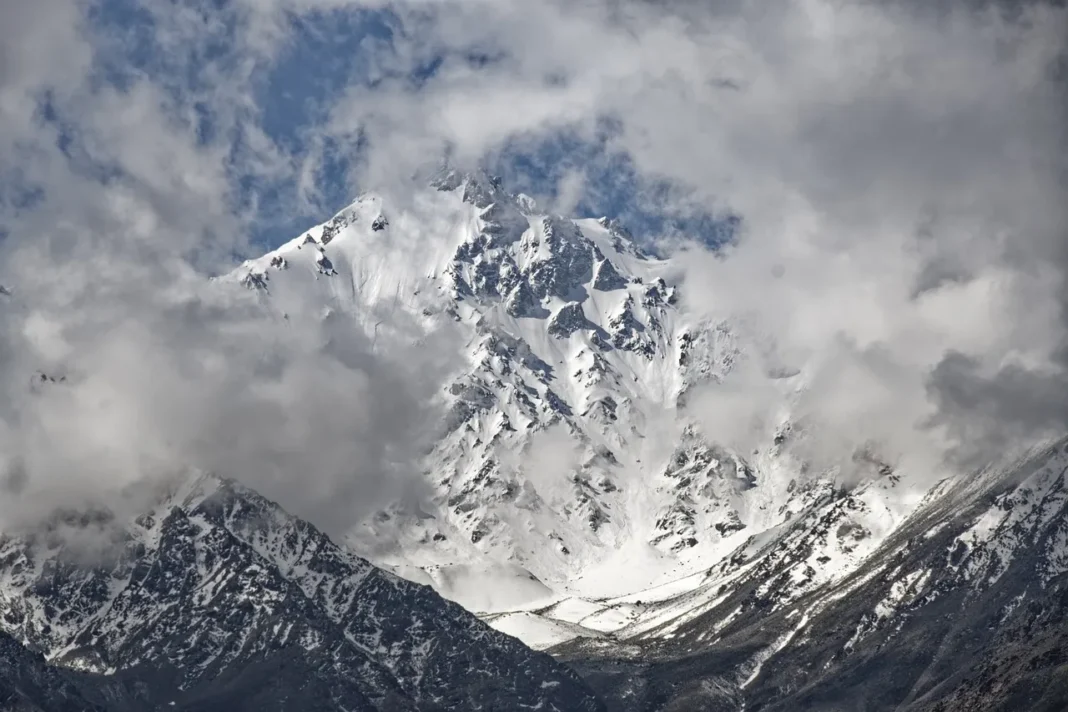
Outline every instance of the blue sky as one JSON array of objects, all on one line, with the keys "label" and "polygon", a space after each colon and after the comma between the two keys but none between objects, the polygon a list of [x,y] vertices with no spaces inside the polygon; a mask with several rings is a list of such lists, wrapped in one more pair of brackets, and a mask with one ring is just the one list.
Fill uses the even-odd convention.
[{"label": "blue sky", "polygon": [[[979,14],[954,34],[933,16],[859,6],[790,2],[780,14],[763,13],[754,2],[717,10],[680,3],[556,3],[395,0],[177,0],[149,4],[136,0],[59,0],[47,13],[31,3],[14,7],[40,26],[40,39],[8,22],[24,41],[28,75],[41,74],[36,83],[18,88],[34,105],[32,125],[13,141],[12,167],[34,153],[55,151],[76,179],[146,190],[145,200],[160,207],[169,184],[190,189],[184,199],[213,205],[196,227],[190,209],[177,210],[187,231],[238,233],[251,240],[232,239],[234,255],[261,250],[328,216],[361,190],[394,186],[446,155],[463,167],[481,167],[560,212],[619,218],[644,241],[678,233],[714,245],[797,222],[797,209],[838,216],[852,211],[910,216],[913,203],[936,203],[940,188],[975,177],[976,145],[1002,145],[1002,133],[1028,134],[1027,115],[1007,116],[1003,108],[1016,99],[1005,83],[991,100],[986,77],[1010,77],[1011,66],[991,59],[996,41],[1029,48],[1014,61],[1036,66],[1056,45],[1045,21],[987,31]],[[35,168],[7,168],[0,192],[12,215],[41,199],[50,180]],[[125,111],[142,143],[110,135],[109,117]],[[873,80],[897,67],[905,78],[916,65],[929,69],[912,83]],[[135,159],[146,156],[178,169],[172,176]]]},{"label": "blue sky", "polygon": [[[224,141],[229,145],[228,173],[236,209],[248,209],[248,225],[254,245],[273,246],[346,204],[354,191],[377,188],[356,170],[372,140],[358,132],[334,134],[321,130],[340,99],[375,101],[375,91],[385,83],[402,83],[413,93],[434,80],[441,67],[463,65],[475,72],[502,61],[503,53],[460,46],[399,58],[398,42],[412,41],[398,18],[386,9],[330,9],[283,15],[281,36],[268,57],[256,57],[245,45],[244,14],[239,3],[223,0],[178,2],[192,13],[205,13],[193,29],[162,24],[175,19],[153,12],[134,0],[102,0],[91,5],[89,26],[95,41],[94,82],[124,89],[145,79],[164,89],[175,115],[192,118],[198,138],[205,144]],[[581,174],[582,194],[560,206],[576,215],[619,217],[642,240],[677,231],[714,245],[730,238],[739,218],[721,205],[714,211],[689,206],[683,211],[665,209],[687,190],[666,176],[651,176],[639,170],[627,152],[612,145],[619,121],[608,113],[597,117],[594,130],[573,130],[566,125],[520,135],[499,143],[478,160],[479,166],[503,178],[511,189],[534,195],[556,207],[568,177]],[[311,177],[315,197],[310,201],[293,199],[310,175],[296,176],[293,171],[263,172],[245,170],[255,151],[245,133],[254,127],[295,165],[315,154]],[[247,104],[228,116],[236,107],[203,96],[222,75],[241,82]],[[73,120],[52,109],[45,97],[42,115],[60,127]],[[79,132],[75,129],[60,132],[72,157],[79,153]],[[107,177],[108,166],[94,163],[82,152],[83,168]],[[189,31],[169,45],[161,37]]]}]

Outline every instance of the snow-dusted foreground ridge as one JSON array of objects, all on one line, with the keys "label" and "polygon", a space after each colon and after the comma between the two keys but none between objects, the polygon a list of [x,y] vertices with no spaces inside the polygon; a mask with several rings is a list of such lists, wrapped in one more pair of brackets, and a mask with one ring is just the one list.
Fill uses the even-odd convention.
[{"label": "snow-dusted foreground ridge", "polygon": [[18,709],[195,710],[503,710],[508,709],[601,710],[600,702],[571,670],[493,630],[428,589],[381,571],[258,494],[231,482],[203,475],[177,484],[133,521],[121,521],[106,512],[62,516],[32,535],[0,538],[0,648],[6,649],[0,669],[0,699]]},{"label": "snow-dusted foreground ridge", "polygon": [[[1060,451],[1041,453],[1031,465],[960,481],[940,481],[940,473],[899,471],[861,451],[847,480],[807,470],[790,448],[800,433],[786,409],[753,452],[731,452],[701,425],[700,403],[756,349],[728,318],[688,305],[684,265],[647,254],[621,227],[608,220],[574,220],[542,214],[528,197],[511,195],[488,177],[451,174],[401,207],[368,193],[326,223],[239,269],[228,279],[259,292],[265,305],[292,319],[291,304],[312,303],[362,321],[371,337],[402,324],[412,339],[448,330],[461,353],[440,396],[447,413],[441,437],[423,465],[430,496],[384,508],[350,533],[347,542],[376,562],[476,611],[494,627],[576,661],[621,709],[774,709],[803,704],[802,709],[980,709],[1010,698],[1018,678],[1043,690],[1056,689],[1058,658],[1001,657],[1010,639],[1062,639],[1065,519]],[[782,393],[784,404],[808,387],[804,364],[785,364],[766,373],[766,387]],[[965,632],[976,625],[986,631],[967,644]]]}]

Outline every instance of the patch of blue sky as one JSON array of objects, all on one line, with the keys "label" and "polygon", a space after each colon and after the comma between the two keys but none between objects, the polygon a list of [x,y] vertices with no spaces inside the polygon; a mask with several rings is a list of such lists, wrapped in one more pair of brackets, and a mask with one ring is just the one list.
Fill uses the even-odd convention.
[{"label": "patch of blue sky", "polygon": [[[327,98],[353,80],[360,57],[351,49],[365,37],[382,31],[343,12],[315,14],[302,19],[292,16],[290,32],[274,63],[256,68],[240,90],[250,92],[254,102],[241,104],[218,94],[220,78],[242,79],[242,63],[250,60],[242,43],[240,4],[227,0],[178,0],[169,7],[147,8],[138,0],[103,0],[93,5],[88,17],[96,51],[93,75],[95,88],[111,87],[128,91],[138,80],[147,80],[165,93],[176,119],[190,121],[201,145],[219,142],[229,147],[226,166],[235,211],[251,216],[251,238],[256,250],[278,242],[310,218],[294,214],[295,177],[288,173],[259,175],[248,167],[255,164],[248,131],[259,129],[291,155],[300,155],[306,148],[303,142],[309,127],[322,120]],[[327,204],[340,202],[344,188],[343,173],[321,176]],[[177,27],[167,24],[179,17]],[[329,195],[333,186],[338,195]]]},{"label": "patch of blue sky", "polygon": [[[613,150],[611,140],[617,129],[617,123],[607,119],[600,122],[592,138],[576,131],[560,130],[532,142],[528,139],[510,144],[486,166],[489,172],[502,176],[504,183],[513,190],[548,199],[553,204],[565,197],[560,193],[569,189],[566,177],[571,174],[579,175],[583,187],[573,212],[580,217],[606,217],[618,219],[639,239],[651,243],[653,239],[673,234],[682,234],[715,248],[733,240],[741,223],[740,217],[722,209],[703,209],[689,204],[684,198],[687,192],[684,186],[665,179],[646,176],[641,173],[627,154]],[[667,207],[686,205],[686,210]]]},{"label": "patch of blue sky", "polygon": [[[271,64],[252,73],[253,113],[226,124],[219,112],[233,108],[220,105],[211,82],[228,73],[240,76],[240,4],[227,0],[175,0],[189,15],[197,33],[194,41],[175,46],[165,33],[174,29],[157,26],[157,15],[139,0],[99,0],[90,11],[89,26],[98,49],[94,81],[125,90],[144,77],[165,91],[181,120],[193,121],[198,140],[207,145],[224,138],[230,147],[227,165],[235,209],[251,215],[251,239],[255,249],[274,246],[348,203],[355,188],[348,180],[353,162],[361,160],[360,137],[332,138],[319,130],[343,91],[373,90],[379,81],[402,79],[415,91],[433,78],[445,62],[464,62],[477,71],[507,57],[471,50],[447,58],[430,51],[402,75],[392,59],[394,35],[405,31],[385,10],[339,9],[288,16],[289,29]],[[642,175],[627,155],[614,150],[611,140],[618,127],[606,118],[591,135],[564,130],[512,142],[490,160],[487,169],[503,177],[508,188],[556,200],[569,172],[582,174],[585,188],[574,210],[581,216],[620,218],[636,236],[656,236],[679,231],[716,246],[730,240],[739,222],[735,216],[703,210],[667,211],[664,206],[681,204],[673,198],[685,193],[683,186]],[[314,179],[318,201],[305,211],[298,209],[296,174],[261,175],[249,170],[247,122],[252,122],[297,162],[315,147],[321,154]],[[60,138],[74,157],[77,132],[62,116],[53,115]]]},{"label": "patch of blue sky", "polygon": [[367,56],[369,46],[378,52],[387,48],[393,34],[387,14],[365,10],[351,11],[336,10],[290,18],[291,30],[284,49],[258,90],[264,131],[277,141],[299,148],[302,142],[302,129],[325,119],[331,100],[348,87],[369,84],[375,80],[372,58]]},{"label": "patch of blue sky", "polygon": [[[347,178],[353,161],[360,160],[361,146],[357,137],[353,146],[340,146],[336,138],[315,133],[326,120],[332,105],[343,92],[373,85],[379,78],[374,52],[389,52],[393,30],[388,13],[364,10],[334,10],[290,18],[291,27],[285,46],[257,89],[256,99],[261,111],[261,127],[266,135],[294,156],[302,156],[312,149],[311,141],[319,139],[322,158],[317,165],[314,180],[319,196],[319,207],[327,212],[340,208],[353,197]],[[307,225],[309,219],[322,220],[326,215],[287,215],[271,210],[269,206],[284,191],[292,191],[294,186],[269,186],[250,184],[247,189],[260,189],[261,218],[257,221],[256,240],[268,246],[287,240]]]},{"label": "patch of blue sky", "polygon": [[[121,170],[113,163],[104,161],[92,154],[84,145],[76,116],[64,111],[57,101],[51,90],[44,90],[38,98],[36,105],[36,119],[41,126],[51,130],[55,138],[55,145],[67,160],[72,171],[77,174],[105,184],[121,176]],[[27,194],[43,197],[45,188],[23,181],[13,181],[15,194]],[[28,156],[26,160],[33,160],[33,156]]]}]

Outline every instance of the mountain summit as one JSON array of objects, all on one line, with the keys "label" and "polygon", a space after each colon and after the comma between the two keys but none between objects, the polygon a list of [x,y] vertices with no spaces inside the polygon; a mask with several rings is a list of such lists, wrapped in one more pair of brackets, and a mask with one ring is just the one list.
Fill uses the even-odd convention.
[{"label": "mountain summit", "polygon": [[[791,598],[849,573],[904,518],[919,499],[899,474],[872,472],[851,491],[853,506],[843,509],[833,477],[804,473],[804,464],[786,454],[791,436],[788,413],[756,452],[736,453],[717,444],[690,411],[691,395],[725,380],[749,349],[726,320],[709,320],[686,305],[683,264],[648,254],[621,225],[607,219],[572,219],[540,213],[529,197],[509,194],[495,179],[452,172],[394,212],[379,195],[364,194],[336,217],[236,271],[230,279],[262,294],[265,306],[287,313],[292,296],[365,322],[374,333],[403,318],[428,333],[448,327],[460,335],[461,355],[441,397],[447,411],[442,434],[423,466],[431,496],[414,508],[402,503],[379,512],[349,534],[351,544],[402,575],[428,584],[537,646],[577,637],[600,637],[660,620],[646,608],[607,609],[599,602],[702,571],[757,541],[771,543],[799,514],[822,507],[853,535],[822,540],[802,575],[792,574],[783,596]],[[767,375],[767,385],[788,394],[805,387],[803,372],[795,371]]]},{"label": "mountain summit", "polygon": [[[810,435],[784,412],[751,452],[726,449],[701,421],[699,404],[757,350],[728,319],[712,319],[689,303],[681,258],[651,256],[615,221],[545,215],[527,196],[513,195],[487,176],[446,173],[430,189],[393,208],[382,196],[366,194],[329,221],[234,272],[230,279],[260,293],[267,308],[285,311],[290,295],[364,322],[372,334],[401,318],[427,334],[446,327],[460,335],[461,355],[440,397],[447,412],[441,436],[423,464],[428,495],[416,506],[401,501],[376,513],[348,534],[349,544],[404,577],[429,584],[500,629],[576,662],[618,709],[737,709],[750,701],[763,708],[975,709],[968,704],[1010,704],[1012,671],[1025,664],[1040,690],[1057,685],[1055,653],[1026,663],[1002,646],[1025,628],[1055,647],[1063,606],[1052,592],[1062,590],[1063,469],[1056,449],[1014,468],[957,479],[897,470],[867,450],[857,451],[849,478],[812,470],[792,446]],[[972,648],[961,637],[943,651],[923,630],[953,637],[947,612],[961,606],[961,621],[986,621]],[[765,386],[782,394],[784,403],[810,385],[801,365],[767,372]],[[1049,574],[1009,593],[1004,573],[1021,560],[1025,553]],[[949,666],[965,661],[978,667],[967,676]]]}]

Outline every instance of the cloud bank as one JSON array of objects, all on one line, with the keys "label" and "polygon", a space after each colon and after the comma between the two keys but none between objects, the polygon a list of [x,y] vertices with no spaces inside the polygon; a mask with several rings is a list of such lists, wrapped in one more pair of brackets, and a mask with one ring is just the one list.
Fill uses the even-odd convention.
[{"label": "cloud bank", "polygon": [[[110,76],[115,46],[132,40],[93,24],[104,5],[73,2],[48,7],[20,3],[3,9],[0,163],[4,168],[0,209],[2,265],[0,304],[0,464],[7,489],[0,510],[4,525],[32,524],[58,507],[75,507],[101,499],[115,507],[114,491],[147,480],[167,479],[195,467],[247,482],[333,533],[340,532],[381,503],[418,486],[419,460],[436,425],[434,404],[445,368],[403,338],[406,323],[395,323],[371,344],[359,316],[319,319],[325,304],[293,304],[289,320],[265,309],[252,292],[209,279],[236,267],[239,257],[263,249],[249,244],[260,192],[241,193],[242,181],[261,186],[296,173],[296,161],[260,132],[247,65],[266,59],[248,43],[255,24],[237,7],[214,16],[191,5],[174,4],[167,15],[147,19],[168,63]],[[237,49],[215,52],[210,48],[220,32],[237,43]],[[215,27],[231,20],[244,22],[240,31]]]},{"label": "cloud bank", "polygon": [[[785,409],[807,435],[798,450],[818,467],[847,466],[857,448],[873,444],[883,459],[929,470],[976,466],[1065,431],[1066,277],[1064,9],[1049,4],[847,3],[812,1],[787,4],[771,12],[758,3],[537,3],[455,3],[431,13],[433,33],[420,45],[447,56],[491,58],[476,68],[459,58],[416,92],[402,82],[383,88],[372,103],[360,92],[340,104],[338,117],[383,138],[382,161],[448,146],[459,160],[474,160],[505,145],[565,129],[604,142],[609,153],[623,154],[646,181],[668,180],[675,190],[655,194],[663,212],[720,211],[743,216],[737,242],[715,255],[690,247],[686,294],[692,308],[733,322],[750,343],[771,343],[774,349],[701,400],[698,409],[714,438],[725,433],[743,450],[764,436]],[[783,366],[802,369],[808,381],[800,394],[769,387],[763,374]],[[575,195],[573,172],[559,192]],[[381,169],[373,158],[364,167],[373,175]]]},{"label": "cloud bank", "polygon": [[[212,290],[207,280],[260,250],[264,225],[329,213],[328,196],[373,187],[402,203],[419,174],[445,157],[459,166],[490,164],[517,178],[537,165],[545,198],[560,210],[613,198],[613,209],[680,217],[738,215],[742,221],[734,241],[715,255],[675,234],[660,236],[662,249],[687,250],[686,299],[701,315],[731,320],[757,348],[731,381],[697,400],[710,434],[745,449],[785,411],[808,431],[806,458],[831,466],[870,440],[888,460],[971,465],[1068,429],[1068,257],[1066,253],[1063,10],[1051,3],[929,3],[796,0],[769,10],[764,3],[606,0],[575,2],[273,0],[139,4],[118,0],[58,0],[52,4],[8,3],[0,12],[0,279],[11,294],[2,296],[0,443],[12,492],[4,521],[178,466],[203,466],[236,476],[338,531],[410,475],[432,429],[425,407],[438,385],[420,350],[371,348],[358,324],[273,319],[244,295]],[[281,92],[271,79],[325,27],[350,27],[334,49],[298,69],[310,78],[338,55],[356,58],[280,132],[269,102]],[[768,385],[768,369],[803,368],[807,386],[799,393]],[[62,388],[27,386],[39,371],[68,378]]]}]

